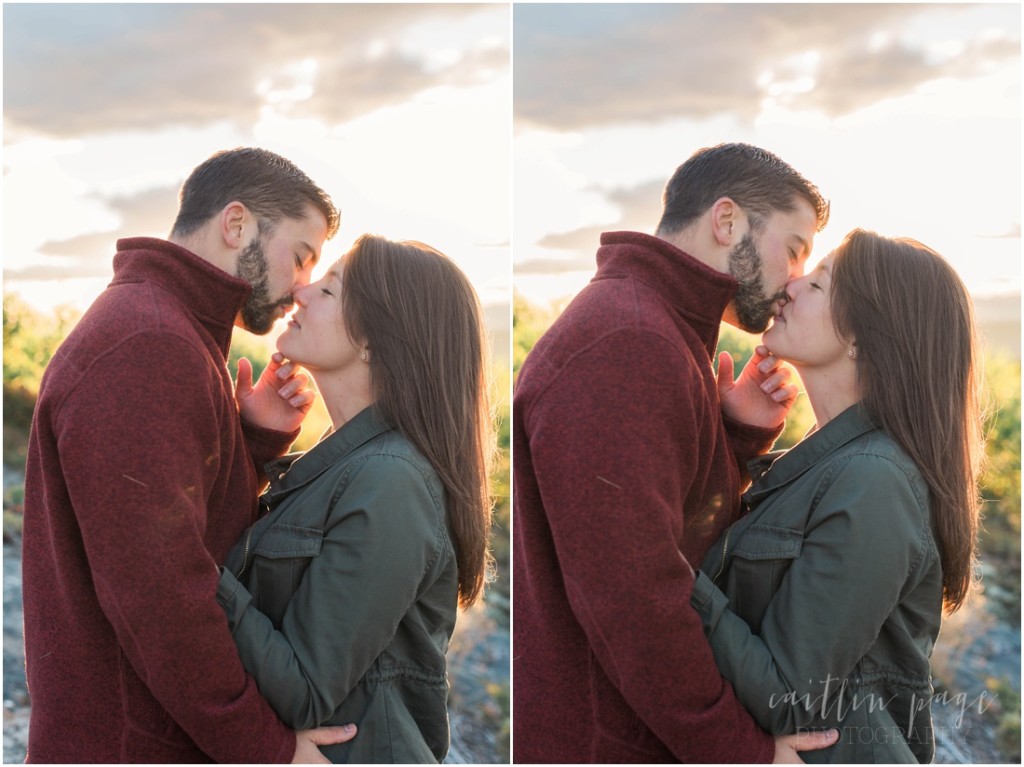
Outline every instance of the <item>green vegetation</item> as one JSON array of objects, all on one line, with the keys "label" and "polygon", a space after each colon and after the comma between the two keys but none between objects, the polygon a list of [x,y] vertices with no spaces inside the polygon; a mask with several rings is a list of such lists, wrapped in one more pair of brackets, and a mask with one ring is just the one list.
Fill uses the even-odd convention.
[{"label": "green vegetation", "polygon": [[[1020,592],[1020,525],[1021,363],[996,353],[989,353],[985,361],[985,386],[990,406],[986,424],[987,441],[985,471],[980,482],[984,500],[984,523],[979,542],[982,559],[999,565],[989,568],[995,580],[998,576],[998,595],[988,594],[1006,607],[1016,609],[1016,618],[1009,616],[1015,623],[1019,618]],[[514,369],[517,373],[530,350],[561,310],[561,305],[544,308],[533,305],[518,295],[514,298]],[[814,417],[806,396],[801,394],[788,417],[786,428],[776,445],[777,449],[789,448],[800,440],[814,424]],[[723,324],[717,352],[728,351],[734,358],[736,371],[740,371],[752,355],[758,343],[757,337]]]},{"label": "green vegetation", "polygon": [[1018,624],[1020,620],[1021,579],[1020,558],[1021,528],[1021,362],[990,353],[985,360],[985,383],[990,405],[986,426],[985,470],[980,482],[983,499],[982,526],[979,543],[985,574],[983,583],[986,594],[1009,621]]},{"label": "green vegetation", "polygon": [[4,345],[3,388],[3,460],[5,465],[22,466],[25,459],[29,428],[44,369],[62,340],[78,321],[79,315],[69,307],[59,307],[53,316],[44,316],[34,311],[15,294],[5,294],[3,298],[3,341]]},{"label": "green vegetation", "polygon": [[[68,308],[61,308],[51,317],[34,311],[14,294],[4,295],[3,312],[4,352],[3,403],[3,457],[5,468],[16,474],[23,471],[31,420],[44,369],[59,345],[79,319],[79,314]],[[498,444],[492,467],[493,524],[492,549],[495,562],[494,574],[485,595],[486,613],[506,638],[509,630],[510,586],[510,373],[505,365],[493,370],[491,389],[492,410]],[[510,688],[507,675],[487,682],[470,718],[479,723],[482,731],[495,734],[493,745],[503,762],[508,760],[510,723]],[[235,330],[227,366],[232,377],[236,378],[238,358],[245,356],[252,362],[254,380],[258,379],[274,350],[273,340]],[[20,540],[24,495],[23,483],[5,481],[3,500],[5,540]],[[305,421],[293,450],[306,450],[313,446],[330,425],[330,419],[319,396]],[[479,758],[486,761],[491,757],[485,754]]]},{"label": "green vegetation", "polygon": [[[1021,366],[1019,361],[991,351],[985,358],[985,386],[989,406],[986,421],[986,445],[985,468],[979,484],[983,499],[983,522],[978,544],[983,576],[982,587],[987,601],[1009,626],[1017,627],[1020,620],[1020,595],[1021,502],[1020,491],[1021,443]],[[996,741],[1007,761],[1018,764],[1020,757],[1020,694],[1004,680],[988,681],[1001,704],[986,714],[996,729]],[[517,295],[514,300],[514,372],[518,372],[529,351],[562,310],[562,304],[544,308],[532,305]],[[815,419],[806,395],[801,394],[787,418],[786,428],[776,444],[776,449],[786,449],[796,444],[814,424]],[[737,373],[751,357],[758,342],[756,337],[723,324],[717,352],[727,351],[733,356]]]}]

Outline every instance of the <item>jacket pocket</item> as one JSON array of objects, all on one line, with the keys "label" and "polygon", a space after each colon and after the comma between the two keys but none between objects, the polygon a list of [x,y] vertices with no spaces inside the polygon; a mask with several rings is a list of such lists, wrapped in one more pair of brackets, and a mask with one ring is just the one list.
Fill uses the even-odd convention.
[{"label": "jacket pocket", "polygon": [[255,544],[253,551],[253,561],[255,588],[249,589],[253,594],[255,606],[269,617],[279,630],[288,603],[301,582],[302,578],[312,559],[320,554],[323,540],[323,533],[321,529],[293,525],[275,524],[267,528]]},{"label": "jacket pocket", "polygon": [[736,541],[731,566],[728,595],[736,612],[747,621],[755,633],[759,633],[764,614],[771,599],[778,589],[793,560],[800,556],[803,540],[803,531],[760,524],[754,524]]}]

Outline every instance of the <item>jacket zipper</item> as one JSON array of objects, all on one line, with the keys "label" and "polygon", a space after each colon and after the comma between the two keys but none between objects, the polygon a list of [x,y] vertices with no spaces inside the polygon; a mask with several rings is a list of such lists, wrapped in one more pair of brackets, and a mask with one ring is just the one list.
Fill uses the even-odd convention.
[{"label": "jacket zipper", "polygon": [[240,571],[236,574],[236,578],[240,579],[246,570],[249,550],[253,528],[251,525],[246,537],[243,554],[243,563]]},{"label": "jacket zipper", "polygon": [[722,559],[720,567],[712,582],[717,585],[717,582],[723,573],[726,565],[726,556],[730,533],[731,535],[731,526],[726,531],[723,542],[722,553]]}]

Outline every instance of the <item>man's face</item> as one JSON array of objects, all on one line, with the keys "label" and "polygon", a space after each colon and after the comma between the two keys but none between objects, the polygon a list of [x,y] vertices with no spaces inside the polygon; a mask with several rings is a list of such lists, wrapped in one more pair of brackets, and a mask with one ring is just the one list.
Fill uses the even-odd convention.
[{"label": "man's face", "polygon": [[254,290],[241,311],[242,326],[251,332],[262,335],[268,333],[276,320],[284,316],[294,303],[293,294],[295,289],[308,284],[312,268],[318,262],[327,231],[327,219],[314,205],[307,204],[305,217],[301,219],[282,219],[268,236],[256,235],[239,255],[236,275],[250,284]]},{"label": "man's face", "polygon": [[777,305],[786,301],[785,287],[788,281],[802,276],[805,263],[810,254],[818,219],[811,205],[802,198],[796,198],[793,211],[776,211],[761,220],[757,229],[749,229],[729,254],[729,272],[740,284],[732,304],[738,325],[749,333],[762,333],[777,313]]}]

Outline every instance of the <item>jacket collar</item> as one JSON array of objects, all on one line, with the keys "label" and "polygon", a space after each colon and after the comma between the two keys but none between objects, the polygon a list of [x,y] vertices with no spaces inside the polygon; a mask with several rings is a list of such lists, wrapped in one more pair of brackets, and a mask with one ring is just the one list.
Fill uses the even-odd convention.
[{"label": "jacket collar", "polygon": [[863,405],[858,403],[845,410],[819,430],[812,433],[788,451],[763,458],[775,457],[768,467],[763,467],[763,462],[756,459],[749,466],[752,477],[758,477],[743,498],[750,508],[754,508],[767,496],[787,484],[792,482],[829,455],[859,437],[876,429]]},{"label": "jacket collar", "polygon": [[114,278],[110,286],[136,282],[148,282],[173,296],[202,324],[226,358],[229,350],[235,319],[252,290],[248,283],[231,275],[179,245],[158,238],[139,237],[119,239],[114,260]]},{"label": "jacket collar", "polygon": [[598,271],[593,280],[621,277],[628,277],[638,280],[658,293],[695,330],[711,357],[715,354],[723,313],[738,289],[738,282],[730,275],[717,271],[661,238],[637,232],[620,231],[603,233],[597,255]]},{"label": "jacket collar", "polygon": [[264,500],[270,505],[280,498],[313,481],[331,467],[338,464],[358,448],[378,436],[392,430],[373,405],[363,410],[337,430],[326,434],[315,446],[305,453],[289,455],[267,465],[267,470],[270,486],[264,495]]}]

